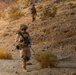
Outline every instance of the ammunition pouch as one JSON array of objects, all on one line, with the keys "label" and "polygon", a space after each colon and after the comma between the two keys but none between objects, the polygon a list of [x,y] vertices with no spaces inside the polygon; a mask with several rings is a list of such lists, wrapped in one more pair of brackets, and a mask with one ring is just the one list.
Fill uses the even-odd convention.
[{"label": "ammunition pouch", "polygon": [[19,49],[23,49],[23,48],[28,46],[28,45],[21,43],[19,45],[18,43]]}]

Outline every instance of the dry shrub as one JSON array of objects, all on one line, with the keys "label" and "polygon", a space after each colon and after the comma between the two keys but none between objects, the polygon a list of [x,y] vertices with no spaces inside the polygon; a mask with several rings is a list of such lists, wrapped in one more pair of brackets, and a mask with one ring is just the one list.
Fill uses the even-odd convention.
[{"label": "dry shrub", "polygon": [[76,31],[71,31],[66,34],[66,38],[68,38],[72,37],[76,35]]},{"label": "dry shrub", "polygon": [[4,11],[0,11],[0,18],[5,18],[5,16]]},{"label": "dry shrub", "polygon": [[21,3],[23,1],[21,0],[17,0],[17,3]]},{"label": "dry shrub", "polygon": [[37,11],[39,11],[44,7],[42,5],[38,5],[40,6],[36,7]]},{"label": "dry shrub", "polygon": [[52,10],[48,8],[44,8],[46,9],[43,11],[43,17],[50,17],[51,11]]},{"label": "dry shrub", "polygon": [[10,53],[3,49],[0,49],[0,59],[10,59],[11,61],[12,57],[11,53]]},{"label": "dry shrub", "polygon": [[71,2],[67,4],[70,5],[70,6],[74,4]]},{"label": "dry shrub", "polygon": [[76,75],[76,72],[71,72],[69,73],[63,75]]},{"label": "dry shrub", "polygon": [[55,5],[52,9],[50,16],[52,17],[56,17],[55,16],[57,13],[57,7]]},{"label": "dry shrub", "polygon": [[28,6],[29,4],[29,0],[26,0],[24,3],[25,6]]},{"label": "dry shrub", "polygon": [[46,33],[47,31],[47,29],[43,29],[43,32]]},{"label": "dry shrub", "polygon": [[1,35],[4,37],[9,36],[9,33],[6,33],[6,32]]},{"label": "dry shrub", "polygon": [[48,0],[42,0],[45,2],[46,1],[50,1]]},{"label": "dry shrub", "polygon": [[2,16],[2,12],[0,10],[0,19]]},{"label": "dry shrub", "polygon": [[53,31],[56,27],[57,29],[57,26],[52,26]]},{"label": "dry shrub", "polygon": [[15,7],[11,7],[11,11],[9,13],[9,17],[13,20],[19,19],[19,18],[23,16],[23,14],[21,10]]},{"label": "dry shrub", "polygon": [[57,56],[53,54],[48,51],[44,51],[44,52],[36,54],[35,58],[40,64],[42,69],[43,68],[53,67],[57,64],[56,63]]},{"label": "dry shrub", "polygon": [[71,1],[66,3],[71,6],[73,5],[76,5],[76,1]]},{"label": "dry shrub", "polygon": [[42,15],[42,19],[45,18],[51,17],[55,17],[55,16],[57,12],[57,7],[55,6],[53,6],[52,9],[49,7],[48,7],[44,9],[42,14],[40,15]]}]

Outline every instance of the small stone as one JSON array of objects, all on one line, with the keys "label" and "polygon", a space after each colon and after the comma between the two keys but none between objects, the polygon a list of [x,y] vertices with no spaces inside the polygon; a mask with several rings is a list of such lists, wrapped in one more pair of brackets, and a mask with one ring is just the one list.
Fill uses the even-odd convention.
[{"label": "small stone", "polygon": [[17,70],[15,73],[18,74]]},{"label": "small stone", "polygon": [[15,68],[14,65],[13,68]]},{"label": "small stone", "polygon": [[12,52],[14,51],[13,49]]},{"label": "small stone", "polygon": [[44,51],[46,50],[41,50]]}]

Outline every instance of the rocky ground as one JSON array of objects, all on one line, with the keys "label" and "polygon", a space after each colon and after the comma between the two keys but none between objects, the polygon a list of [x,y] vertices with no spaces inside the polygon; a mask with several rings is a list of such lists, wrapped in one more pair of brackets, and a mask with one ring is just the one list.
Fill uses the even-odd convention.
[{"label": "rocky ground", "polygon": [[[4,74],[9,75],[62,75],[71,72],[75,71],[76,73],[76,1],[74,0],[70,1],[66,0],[69,2],[65,2],[63,6],[63,4],[61,1],[61,3],[57,5],[57,11],[58,9],[56,16],[53,18],[46,18],[45,20],[41,20],[40,17],[40,13],[42,13],[42,10],[40,10],[38,11],[38,15],[36,21],[34,22],[31,21],[31,17],[29,12],[29,8],[23,9],[23,12],[25,12],[25,16],[19,19],[20,20],[10,21],[8,18],[7,20],[1,19],[0,22],[0,47],[3,48],[12,53],[13,59],[11,60],[0,60],[0,75]],[[27,66],[28,72],[24,73],[22,70],[21,64],[21,60],[19,56],[19,51],[16,50],[15,45],[15,41],[14,43],[16,32],[19,28],[20,24],[24,23],[27,25],[28,25],[28,31],[30,34],[32,42],[32,48],[34,49],[35,53],[42,51],[46,51],[47,50],[57,55],[59,60],[59,61],[56,62],[58,62],[58,66],[56,67],[48,68],[44,69],[40,69],[39,63],[34,59],[34,56],[32,51],[31,49],[32,54],[31,59],[28,63]],[[43,4],[44,6],[49,5],[49,2]],[[72,5],[69,4],[72,2]],[[62,60],[59,59],[64,59]],[[33,64],[28,64],[31,63]]]}]

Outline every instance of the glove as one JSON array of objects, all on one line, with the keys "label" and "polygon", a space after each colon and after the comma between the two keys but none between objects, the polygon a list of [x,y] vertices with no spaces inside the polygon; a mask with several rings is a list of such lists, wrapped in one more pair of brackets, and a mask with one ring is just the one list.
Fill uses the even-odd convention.
[{"label": "glove", "polygon": [[31,45],[28,45],[28,47],[31,47]]},{"label": "glove", "polygon": [[18,51],[20,49],[18,45],[17,44],[16,48]]}]

